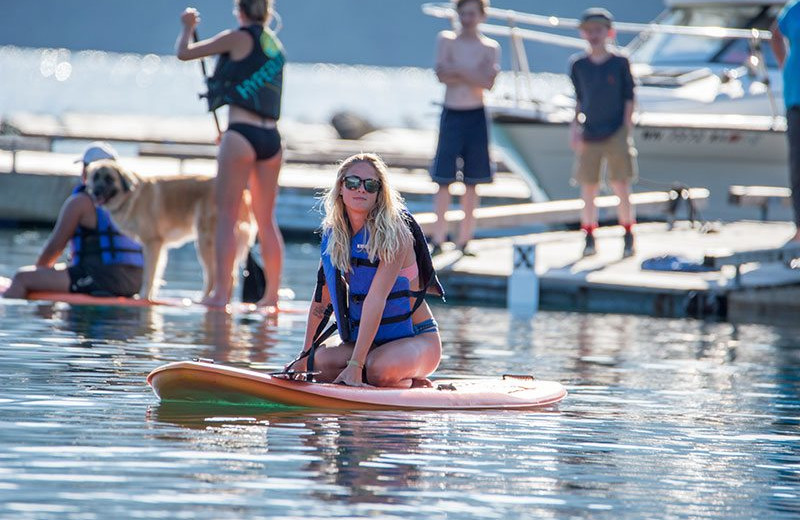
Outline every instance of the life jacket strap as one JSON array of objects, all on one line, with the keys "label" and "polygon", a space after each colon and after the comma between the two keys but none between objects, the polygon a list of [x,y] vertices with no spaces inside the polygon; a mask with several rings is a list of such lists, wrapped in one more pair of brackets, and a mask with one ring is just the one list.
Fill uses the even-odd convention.
[{"label": "life jacket strap", "polygon": [[[401,290],[403,291],[398,291],[392,292],[388,294],[386,300],[396,299],[406,297],[419,297],[420,293],[424,293],[421,291]],[[350,293],[350,297],[352,298],[355,303],[360,303],[364,301],[366,297],[366,294],[358,294]]]},{"label": "life jacket strap", "polygon": [[[307,357],[306,372],[310,373],[314,371],[314,358],[317,348],[335,332],[337,328],[335,322],[325,329],[333,311],[333,305],[328,305],[325,310],[323,317],[318,326],[314,334],[311,346],[295,358],[292,362],[286,365],[290,367],[299,361]],[[313,382],[313,373],[311,380]]]},{"label": "life jacket strap", "polygon": [[[405,295],[415,298],[415,302],[414,303],[409,311],[400,315],[384,318],[380,321],[380,325],[392,324],[404,321],[410,318],[413,314],[422,304],[424,302],[427,291],[431,284],[431,280],[429,280],[425,287],[417,291],[399,291],[396,293],[408,293]],[[360,323],[360,320],[350,320],[353,326],[358,327]],[[391,294],[386,298],[390,300]]]},{"label": "life jacket strap", "polygon": [[322,300],[322,289],[326,284],[324,269],[321,265],[318,271],[317,276],[317,280],[314,295],[314,302],[320,303]]},{"label": "life jacket strap", "polygon": [[379,260],[371,261],[367,258],[361,258],[355,257],[357,258],[351,258],[351,262],[350,262],[353,267],[366,267],[377,268],[380,262]]}]

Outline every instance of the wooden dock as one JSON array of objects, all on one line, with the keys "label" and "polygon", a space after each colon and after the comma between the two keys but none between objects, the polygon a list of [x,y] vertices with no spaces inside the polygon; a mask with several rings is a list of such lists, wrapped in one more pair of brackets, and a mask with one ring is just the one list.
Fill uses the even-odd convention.
[{"label": "wooden dock", "polygon": [[[141,175],[216,174],[215,129],[209,116],[169,118],[139,115],[118,115],[65,113],[59,117],[33,114],[15,114],[3,120],[20,134],[0,139],[0,220],[48,224],[55,221],[60,207],[78,181],[79,166],[72,163],[77,155],[55,153],[58,144],[78,141],[105,140],[124,144],[129,156],[123,156],[120,162]],[[280,125],[285,147],[285,163],[279,179],[280,193],[276,212],[279,224],[285,232],[310,232],[318,226],[321,217],[315,208],[319,194],[332,184],[338,163],[355,152],[378,152],[388,164],[393,184],[400,190],[411,212],[431,211],[437,185],[430,180],[427,170],[435,151],[436,137],[435,131],[393,128],[376,130],[357,140],[339,139],[332,126],[282,120]],[[529,182],[510,173],[499,150],[492,152],[499,165],[495,183],[478,186],[482,206],[510,205],[532,201]],[[456,199],[465,192],[462,184],[456,184],[450,189]]]},{"label": "wooden dock", "polygon": [[[477,230],[514,230],[521,234],[527,229],[550,225],[558,225],[580,222],[581,214],[584,204],[581,198],[540,202],[518,203],[510,205],[496,205],[477,208],[474,212]],[[676,200],[681,196],[676,190],[632,193],[629,200],[639,219],[649,218],[655,220],[674,220],[676,216],[681,214],[685,217],[687,213]],[[600,220],[616,218],[616,210],[620,199],[614,195],[596,197],[595,201]],[[682,189],[686,198],[691,200],[696,209],[704,208],[710,192],[703,188]],[[458,226],[464,218],[464,212],[459,209],[447,211],[445,216],[451,236],[456,236]],[[437,220],[435,213],[428,212],[415,215],[425,233],[430,233]]]},{"label": "wooden dock", "polygon": [[[215,159],[217,150],[216,130],[209,116],[177,117],[164,117],[141,115],[121,115],[68,113],[59,116],[18,113],[8,117],[3,121],[19,132],[19,143],[34,143],[37,150],[54,150],[55,143],[61,141],[88,141],[103,140],[115,143],[136,143],[140,156],[170,157],[182,160],[199,159]],[[357,140],[340,139],[332,126],[321,124],[308,124],[282,119],[279,127],[284,141],[286,162],[321,165],[332,165],[355,153],[372,152],[380,154],[391,168],[427,170],[435,152],[437,133],[432,130],[393,128],[375,130]],[[500,152],[495,150],[493,154],[499,172],[510,171]]]},{"label": "wooden dock", "polygon": [[759,288],[734,292],[728,297],[728,318],[731,322],[752,323],[760,323],[776,325],[787,325],[796,326],[800,315],[800,284],[796,286]]},{"label": "wooden dock", "polygon": [[732,295],[745,291],[800,285],[800,270],[792,269],[782,263],[746,264],[741,267],[741,284],[737,284],[735,269],[727,265],[720,270],[697,273],[641,270],[643,259],[669,254],[681,256],[702,263],[706,254],[723,251],[738,252],[780,247],[794,232],[793,225],[786,223],[739,222],[721,225],[710,233],[680,221],[671,232],[665,223],[638,224],[635,229],[637,253],[633,257],[622,259],[622,230],[619,226],[600,229],[596,232],[598,255],[582,258],[583,234],[577,231],[542,233],[510,238],[479,240],[470,243],[470,250],[477,254],[473,257],[462,256],[457,251],[446,251],[436,257],[435,263],[450,298],[457,300],[475,300],[505,306],[509,276],[512,272],[512,255],[514,242],[536,244],[535,263],[540,285],[540,304],[543,309],[641,314],[666,317],[726,318],[728,301]]},{"label": "wooden dock", "polygon": [[[689,215],[673,211],[685,197],[701,208],[708,198],[708,190],[694,188],[681,193],[666,191],[633,194],[632,201],[639,215],[654,218],[668,216],[670,223],[644,223],[636,226],[636,256],[622,259],[621,227],[606,227],[597,231],[598,254],[582,258],[583,233],[566,231],[531,233],[551,226],[578,221],[582,203],[579,199],[533,203],[533,187],[524,179],[507,171],[514,162],[497,150],[493,151],[499,166],[495,183],[478,186],[482,206],[477,210],[477,236],[506,236],[476,240],[469,244],[476,256],[462,256],[458,251],[446,251],[434,259],[450,299],[505,305],[515,243],[535,244],[542,309],[643,314],[667,317],[691,317],[747,321],[752,318],[797,314],[800,291],[800,271],[790,268],[795,250],[775,252],[795,231],[789,222],[736,222],[709,229],[679,221],[671,230],[671,219]],[[57,143],[101,139],[124,143],[131,152],[120,161],[141,175],[216,174],[214,128],[208,117],[180,118],[65,114],[59,118],[26,114],[6,119],[21,135],[0,141],[0,220],[54,223],[60,206],[78,180],[79,166],[73,163],[77,154],[55,153]],[[284,232],[307,234],[317,228],[321,217],[315,198],[333,182],[337,163],[353,153],[364,151],[378,152],[388,161],[390,176],[425,229],[433,223],[432,197],[437,188],[426,172],[436,144],[434,131],[391,129],[376,131],[357,141],[340,140],[330,126],[281,121],[286,163],[281,171],[277,219]],[[786,203],[786,192],[752,187],[732,187],[730,203],[755,207],[764,217],[771,206]],[[669,254],[717,266],[719,270],[695,273],[641,270],[643,260]],[[598,197],[601,216],[612,217],[617,197]],[[464,214],[455,208],[445,215],[453,233]],[[458,198],[464,186],[456,183],[451,190]]]},{"label": "wooden dock", "polygon": [[[74,163],[76,155],[36,151],[17,151],[12,158],[11,151],[0,151],[0,220],[48,224],[55,222],[61,205],[79,181],[80,166]],[[336,165],[290,163],[283,166],[279,180],[280,191],[277,209],[277,219],[282,229],[291,232],[309,232],[316,228],[320,220],[314,209],[317,197],[334,182]],[[180,173],[189,173],[213,176],[217,173],[215,160],[203,159],[182,160],[171,157],[134,157],[121,157],[120,162],[140,175],[176,175]],[[429,211],[433,206],[433,195],[438,189],[425,170],[392,168],[389,173],[393,183],[401,192],[412,212]],[[488,206],[529,202],[531,196],[527,183],[509,173],[499,172],[495,183],[479,186],[478,191],[482,198],[482,204]],[[463,185],[457,184],[451,190],[456,197],[463,194]],[[16,173],[10,173],[12,161],[16,162]]]}]

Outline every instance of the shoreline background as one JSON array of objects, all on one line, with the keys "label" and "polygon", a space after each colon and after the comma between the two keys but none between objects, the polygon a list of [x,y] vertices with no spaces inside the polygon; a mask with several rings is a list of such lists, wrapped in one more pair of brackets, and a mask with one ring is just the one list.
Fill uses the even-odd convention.
[{"label": "shoreline background", "polygon": [[[198,30],[203,38],[235,25],[231,0],[139,0],[135,2],[120,0],[32,0],[24,2],[9,2],[0,19],[0,46],[64,48],[72,51],[94,49],[123,53],[171,55],[180,28],[179,14],[187,6],[194,6],[200,11],[202,20]],[[284,24],[279,36],[287,49],[287,57],[290,63],[328,63],[396,67],[432,67],[436,34],[448,26],[445,20],[433,18],[421,12],[422,0],[383,1],[369,0],[275,0],[275,6]],[[540,14],[576,18],[587,7],[601,5],[609,9],[619,21],[649,22],[664,9],[662,0],[644,0],[640,2],[628,2],[624,0],[580,0],[569,2],[554,0],[494,0],[493,7]],[[567,57],[575,51],[542,44],[529,44],[529,56],[535,71],[565,73]],[[504,48],[503,69],[509,70],[509,53]],[[561,33],[575,35],[574,30]]]},{"label": "shoreline background", "polygon": [[[139,114],[170,117],[207,115],[205,102],[196,95],[206,90],[196,62],[179,62],[171,52],[179,30],[179,13],[189,3],[201,11],[201,37],[234,26],[230,0],[165,1],[147,0],[136,2],[85,0],[77,2],[37,0],[15,3],[0,20],[0,69],[9,80],[0,85],[0,117],[22,112],[59,116],[65,113]],[[436,35],[448,23],[422,14],[422,1],[326,0],[277,0],[276,6],[284,25],[279,35],[288,53],[282,117],[306,123],[327,123],[337,111],[352,111],[379,127],[437,128],[443,88],[431,70]],[[528,48],[537,96],[545,98],[570,88],[565,73],[568,58],[575,50],[530,43]],[[494,7],[574,17],[593,2],[585,1],[567,5],[551,0],[496,0]],[[618,0],[604,2],[620,20],[649,21],[664,8],[660,0],[650,0],[634,5]],[[510,72],[502,73],[491,95],[503,97],[514,89]],[[508,40],[503,37],[503,70],[509,70]]]}]

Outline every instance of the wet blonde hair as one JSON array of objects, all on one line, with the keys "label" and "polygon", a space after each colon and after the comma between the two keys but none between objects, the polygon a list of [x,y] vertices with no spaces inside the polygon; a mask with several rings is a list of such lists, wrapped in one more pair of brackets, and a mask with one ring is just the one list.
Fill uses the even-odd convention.
[{"label": "wet blonde hair", "polygon": [[272,0],[236,0],[236,4],[243,14],[250,20],[264,24],[266,23],[272,8]]},{"label": "wet blonde hair", "polygon": [[399,192],[389,184],[387,164],[375,153],[359,153],[344,160],[339,167],[334,185],[327,192],[323,198],[325,213],[322,223],[322,233],[330,233],[326,251],[335,267],[343,272],[350,272],[350,245],[352,232],[342,197],[343,178],[356,163],[369,163],[376,173],[381,185],[377,195],[375,204],[369,213],[365,224],[369,237],[366,249],[370,261],[378,260],[392,262],[397,254],[413,244],[413,238],[404,218],[405,203]]}]

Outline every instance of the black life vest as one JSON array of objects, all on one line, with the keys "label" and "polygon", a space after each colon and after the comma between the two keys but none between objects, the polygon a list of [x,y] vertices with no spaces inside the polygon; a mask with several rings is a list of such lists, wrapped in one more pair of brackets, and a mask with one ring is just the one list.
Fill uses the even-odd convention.
[{"label": "black life vest", "polygon": [[249,55],[239,61],[232,61],[228,52],[219,56],[213,75],[207,81],[208,92],[204,95],[208,102],[209,112],[226,105],[235,105],[265,117],[277,120],[280,116],[283,76],[283,69],[286,61],[282,44],[271,30],[260,25],[256,24],[238,29],[247,32],[253,39],[253,48]]}]

